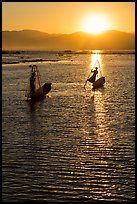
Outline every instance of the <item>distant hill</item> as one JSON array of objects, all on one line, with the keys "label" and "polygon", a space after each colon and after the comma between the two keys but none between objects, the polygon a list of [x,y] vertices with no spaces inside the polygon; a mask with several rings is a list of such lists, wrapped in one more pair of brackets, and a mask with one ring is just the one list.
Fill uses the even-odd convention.
[{"label": "distant hill", "polygon": [[90,50],[94,49],[113,50],[131,50],[135,49],[135,34],[133,33],[129,33],[112,30],[103,32],[103,33],[96,35],[86,33],[82,32],[78,32],[70,34],[50,34],[38,31],[32,30],[23,30],[21,31],[2,31],[2,50],[69,50]]}]

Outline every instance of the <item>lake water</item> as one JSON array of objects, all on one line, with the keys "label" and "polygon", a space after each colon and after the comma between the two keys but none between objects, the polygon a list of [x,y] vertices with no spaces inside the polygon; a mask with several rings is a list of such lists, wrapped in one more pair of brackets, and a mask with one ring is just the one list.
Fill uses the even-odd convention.
[{"label": "lake water", "polygon": [[[59,55],[56,53],[40,52],[34,53],[30,52],[19,54],[7,54],[3,55],[2,77],[2,201],[8,201],[83,201],[135,201],[135,58],[134,54],[120,54],[113,53],[99,54],[98,56],[101,61],[102,73],[106,78],[106,82],[103,88],[93,91],[88,83],[86,87],[86,91],[83,87],[91,68],[91,62],[97,54],[67,54]],[[46,99],[33,103],[25,100],[25,92],[30,71],[29,64],[37,64],[41,75],[42,82],[52,82],[52,88]],[[38,58],[47,59],[40,62],[31,63],[31,59]],[[19,59],[29,59],[29,62],[19,62]]]}]

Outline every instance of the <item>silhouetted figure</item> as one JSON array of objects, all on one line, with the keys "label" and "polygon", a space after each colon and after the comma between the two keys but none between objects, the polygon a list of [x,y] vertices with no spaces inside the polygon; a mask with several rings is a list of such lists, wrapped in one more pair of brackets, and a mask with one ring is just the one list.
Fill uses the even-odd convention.
[{"label": "silhouetted figure", "polygon": [[33,95],[35,92],[35,81],[36,77],[35,76],[35,72],[32,72],[32,74],[30,78],[30,95]]},{"label": "silhouetted figure", "polygon": [[88,79],[87,80],[88,82],[89,80],[89,82],[94,84],[95,82],[96,76],[98,73],[98,69],[97,71],[98,68],[96,66],[96,70],[90,72],[93,72],[93,75]]}]

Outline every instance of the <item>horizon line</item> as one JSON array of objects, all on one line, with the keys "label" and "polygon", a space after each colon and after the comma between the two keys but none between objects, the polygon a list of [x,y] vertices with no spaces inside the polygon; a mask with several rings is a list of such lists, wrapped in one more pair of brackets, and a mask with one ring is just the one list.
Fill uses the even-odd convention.
[{"label": "horizon line", "polygon": [[70,33],[49,33],[45,31],[46,32],[32,29],[23,29],[21,30],[2,30],[2,32],[14,32],[29,31],[35,31],[48,34],[59,34],[57,35],[61,34],[60,35],[64,34],[62,35],[66,34],[67,35],[77,33],[85,33],[91,35],[99,35],[106,32],[113,31],[127,33],[135,34],[135,31],[129,31],[131,32],[126,31],[116,30],[111,29],[113,30],[109,29],[111,30],[106,30],[99,33],[94,34],[94,33],[87,32],[83,31],[77,31]]}]

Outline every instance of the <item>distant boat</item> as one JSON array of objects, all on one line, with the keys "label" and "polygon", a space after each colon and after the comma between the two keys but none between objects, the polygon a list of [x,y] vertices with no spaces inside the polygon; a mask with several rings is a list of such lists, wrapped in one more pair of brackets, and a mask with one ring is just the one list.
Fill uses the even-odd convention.
[{"label": "distant boat", "polygon": [[63,53],[58,53],[59,56],[63,56]]},{"label": "distant boat", "polygon": [[[92,84],[93,91],[94,90],[101,87],[103,87],[105,82],[105,77],[103,76],[102,75],[101,69],[99,61],[96,61],[98,62],[94,65],[94,69],[91,70],[88,78],[85,83],[84,87],[86,86],[87,82],[93,83]],[[91,73],[93,72],[93,74],[91,77]]]},{"label": "distant boat", "polygon": [[29,80],[26,91],[25,97],[27,97],[27,100],[33,100],[31,101],[41,100],[47,97],[45,96],[50,92],[51,88],[51,83],[45,83],[43,86],[41,80],[40,73],[37,66],[35,65],[31,65],[28,67],[31,67],[30,75]]}]

